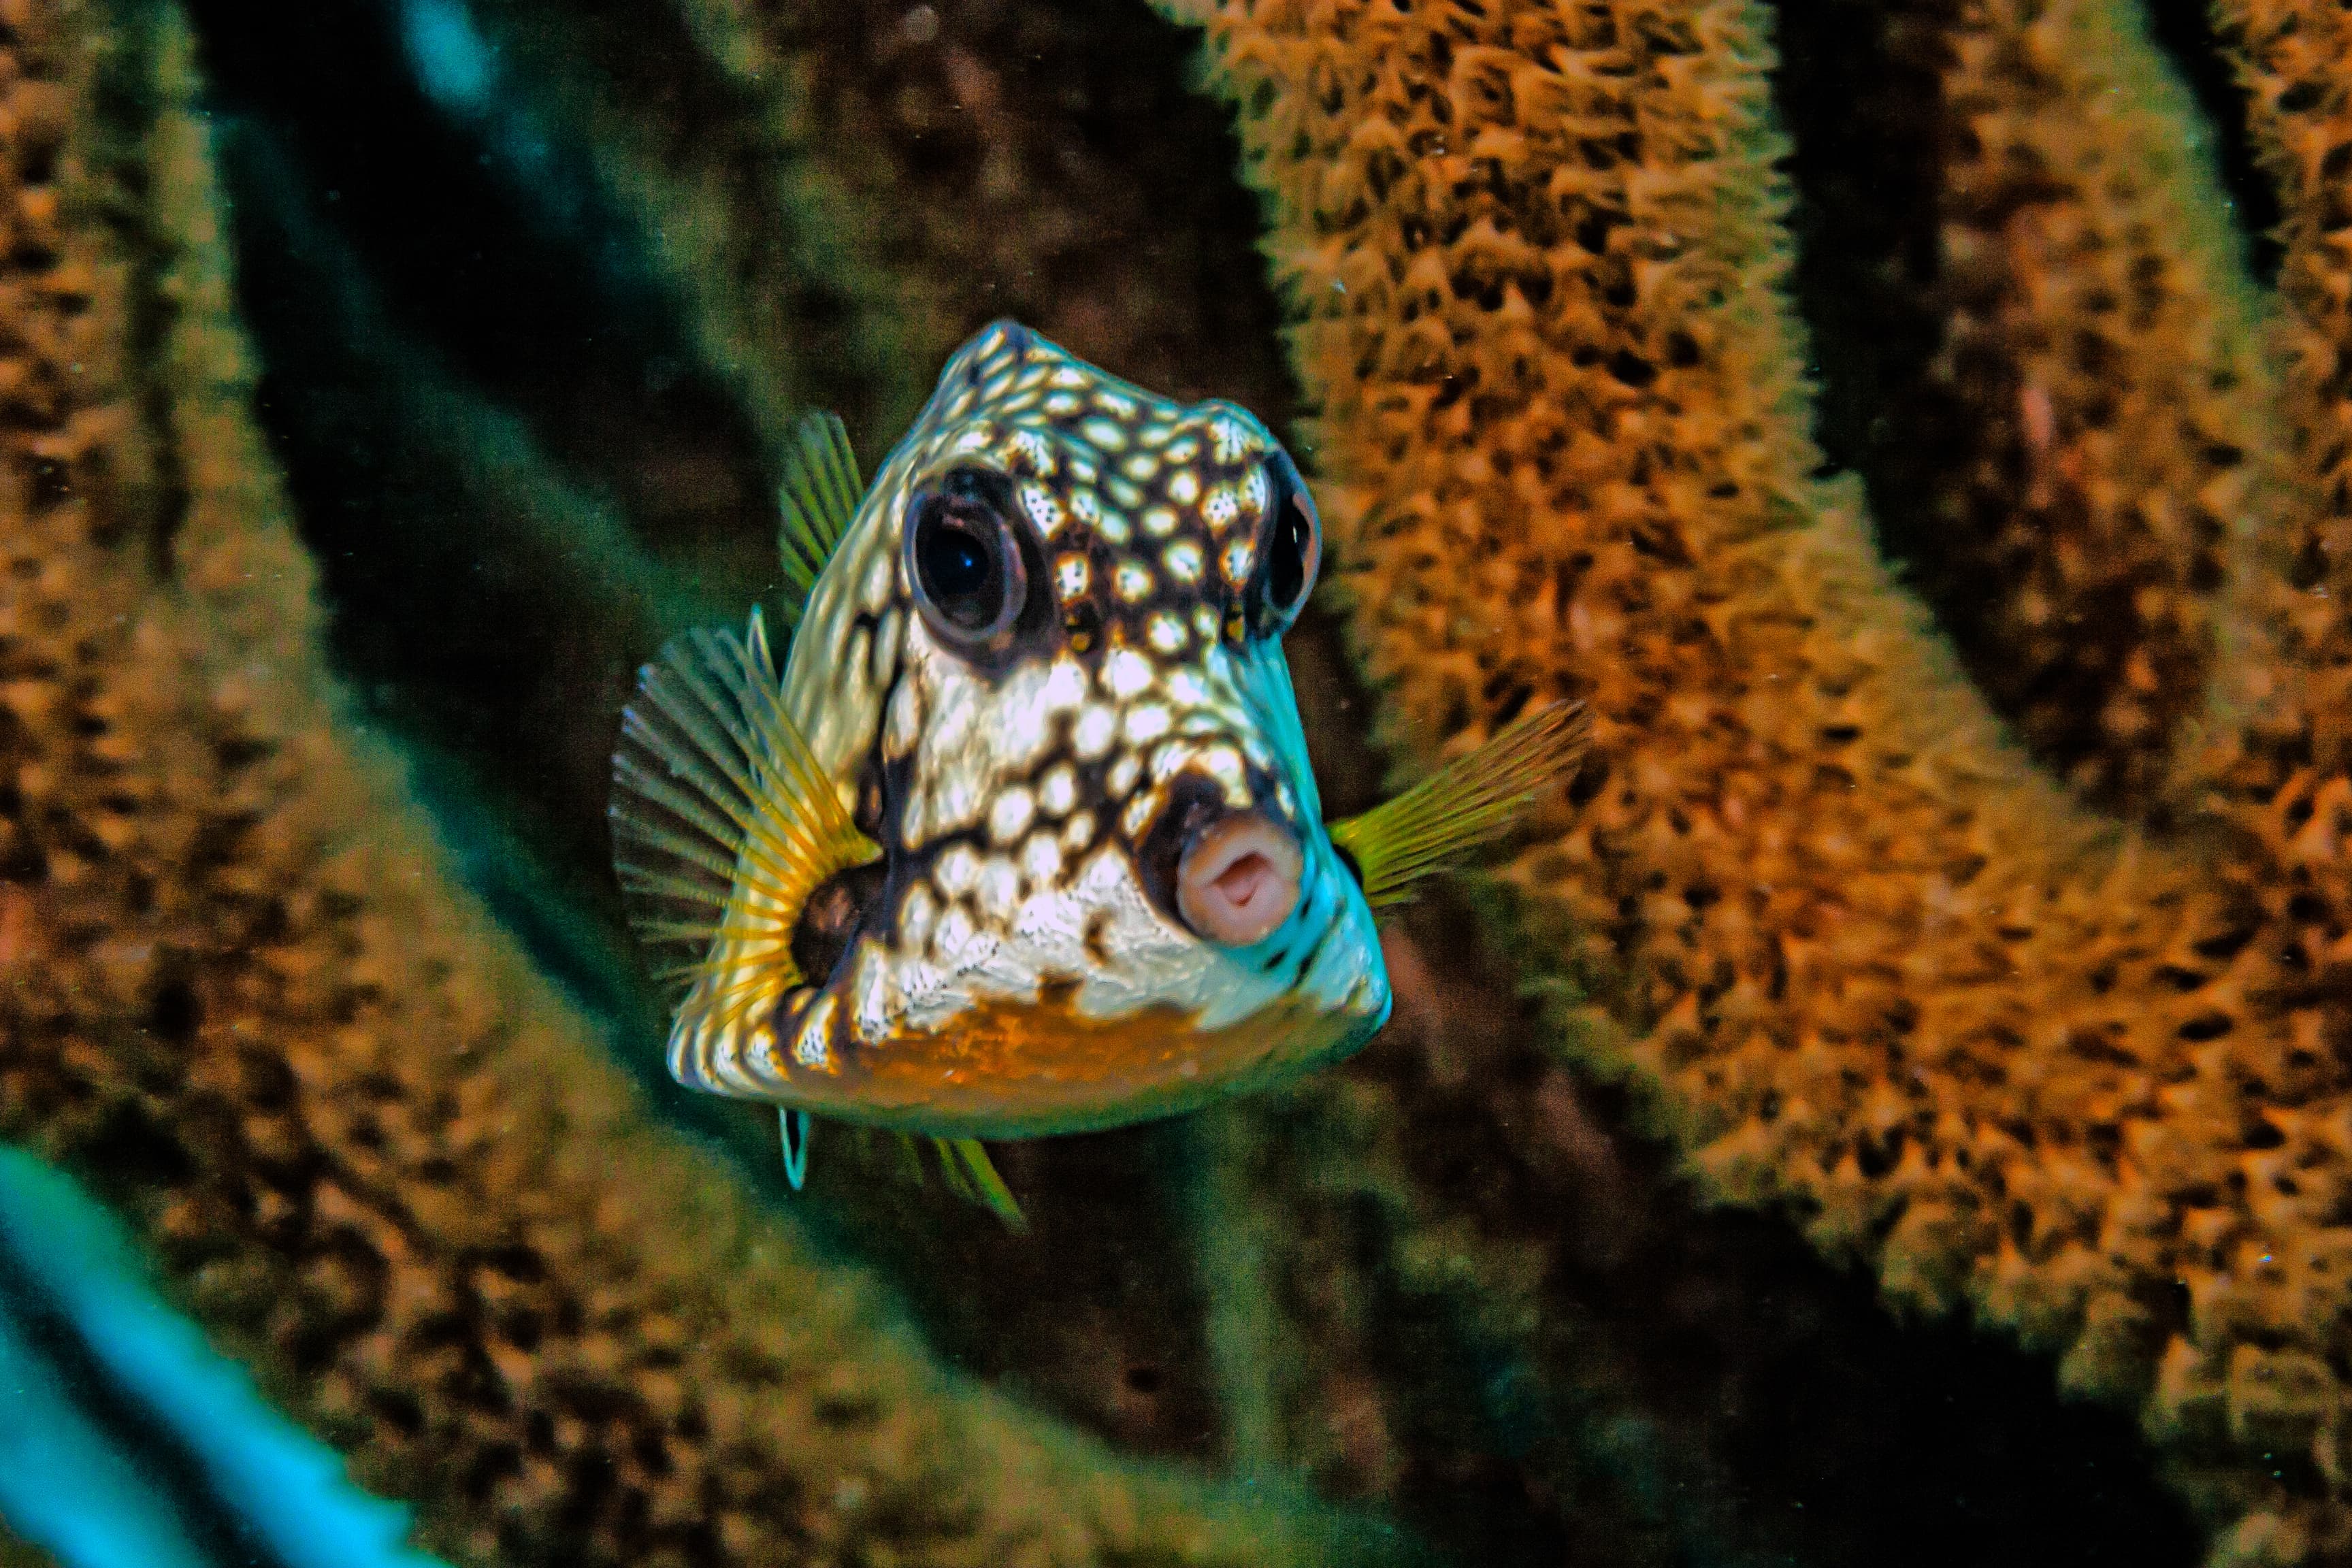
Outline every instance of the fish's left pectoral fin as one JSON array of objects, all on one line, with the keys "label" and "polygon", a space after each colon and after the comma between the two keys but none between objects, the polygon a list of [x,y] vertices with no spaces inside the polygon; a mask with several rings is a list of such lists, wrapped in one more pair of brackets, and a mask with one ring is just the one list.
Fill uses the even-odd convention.
[{"label": "fish's left pectoral fin", "polygon": [[1370,906],[1380,911],[1409,901],[1414,885],[1507,830],[1517,817],[1546,790],[1564,784],[1580,764],[1590,739],[1590,717],[1581,704],[1559,701],[1523,716],[1478,746],[1387,803],[1328,826],[1331,841],[1352,860]]},{"label": "fish's left pectoral fin", "polygon": [[799,1193],[804,1186],[812,1130],[812,1121],[806,1112],[792,1108],[780,1108],[781,1142],[785,1174],[793,1190]]}]

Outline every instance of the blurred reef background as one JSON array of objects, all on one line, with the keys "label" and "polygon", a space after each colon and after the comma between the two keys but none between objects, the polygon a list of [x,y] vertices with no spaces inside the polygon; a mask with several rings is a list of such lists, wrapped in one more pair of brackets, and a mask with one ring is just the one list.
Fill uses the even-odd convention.
[{"label": "blurred reef background", "polygon": [[[778,0],[0,0],[0,1564],[618,1563],[2315,1563],[2352,1556],[2352,14],[2325,0],[999,0],[790,5]],[[771,1117],[672,1090],[605,869],[606,759],[634,668],[676,629],[736,619],[774,584],[772,488],[798,411],[839,409],[870,467],[970,330],[1007,313],[1147,385],[1245,402],[1287,433],[1323,497],[1334,565],[1292,656],[1335,813],[1556,693],[1592,704],[1600,744],[1571,795],[1496,869],[1391,932],[1397,1020],[1361,1058],[1286,1094],[1156,1127],[999,1149],[1034,1228],[1017,1237],[830,1130],[803,1199],[782,1194]]]}]

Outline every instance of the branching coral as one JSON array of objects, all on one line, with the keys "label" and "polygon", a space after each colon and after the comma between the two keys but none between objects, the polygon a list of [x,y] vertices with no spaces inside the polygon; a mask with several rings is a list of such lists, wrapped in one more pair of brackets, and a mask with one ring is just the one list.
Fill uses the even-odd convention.
[{"label": "branching coral", "polygon": [[652,1128],[577,1017],[446,880],[430,838],[387,764],[343,721],[320,659],[310,581],[246,409],[251,382],[233,321],[204,123],[189,108],[187,39],[172,8],[129,5],[8,8],[0,134],[5,141],[5,587],[0,589],[0,1128],[89,1171],[152,1237],[178,1289],[223,1341],[266,1363],[275,1394],[352,1449],[360,1474],[419,1502],[431,1540],[459,1560],[1202,1562],[1329,1559],[1355,1549],[1327,1519],[1223,1503],[1187,1482],[1128,1467],[948,1377],[910,1349],[856,1277],[816,1264],[703,1155]]},{"label": "branching coral", "polygon": [[[2185,724],[2202,707],[2214,659],[2214,621],[2232,534],[2255,531],[2280,510],[2266,424],[2273,388],[2252,326],[2255,315],[2192,107],[2131,16],[2103,5],[1857,6],[1832,1],[1790,6],[1782,25],[1790,58],[1777,94],[1800,144],[1799,286],[1847,404],[1824,409],[1823,444],[1861,465],[1885,546],[1911,563],[1975,680],[2039,755],[2088,794],[2138,813],[2157,805]],[[1885,149],[1859,169],[1846,152],[1857,121]]]},{"label": "branching coral", "polygon": [[[1603,744],[1580,805],[1514,867],[1523,928],[1589,1000],[1557,1008],[1590,1061],[1637,1073],[1718,1192],[1790,1206],[1824,1247],[1870,1258],[1892,1297],[1937,1310],[1962,1304],[2064,1353],[2069,1384],[2137,1404],[2223,1531],[2223,1555],[2286,1559],[2352,1547],[2341,1468],[2345,1116],[2337,940],[2335,688],[2294,646],[2238,627],[2219,716],[2243,711],[2302,765],[2272,794],[2230,765],[2210,841],[2164,843],[2104,828],[2013,754],[1874,562],[1847,488],[1815,480],[1796,336],[1780,295],[1789,258],[1759,15],[1734,3],[1598,7],[1227,4],[1205,15],[1222,86],[1244,110],[1253,169],[1276,203],[1272,255],[1299,317],[1295,354],[1318,416],[1357,635],[1402,741],[1476,736],[1532,698],[1581,694],[1597,708]],[[2160,479],[2100,483],[2159,577],[2197,589],[2218,521],[2260,523],[2205,449],[2188,492],[2212,521],[2147,527]],[[2197,373],[2133,382],[2141,429],[2196,429],[2263,414]],[[2307,250],[2331,226],[2322,189],[2291,189],[2290,299],[2325,292]],[[2127,269],[2191,342],[2239,355],[2173,272]],[[2261,574],[2279,541],[2255,534],[2235,595],[2291,624],[2326,608]],[[2075,235],[2105,268],[2122,247],[2162,247],[2130,193]],[[2064,13],[1994,34],[2004,71],[2055,68]],[[2308,58],[2273,100],[2286,116],[2336,100]],[[2084,257],[2062,246],[2044,258],[2055,289],[2082,274]],[[2136,128],[2090,121],[2077,133],[2129,153]],[[2279,21],[2263,41],[2289,54],[2312,46]],[[2110,665],[2099,710],[2130,689],[2129,669]],[[2324,137],[2294,129],[2295,154],[2315,168]],[[2305,381],[2325,388],[2332,359],[2306,353]],[[2342,458],[2321,442],[2302,459],[2325,470]]]},{"label": "branching coral", "polygon": [[[2253,529],[2283,462],[2215,238],[2169,231],[2205,191],[2165,157],[2175,110],[2074,122],[2109,82],[2143,83],[2129,26],[2087,5],[1908,12],[1935,85],[1922,117],[1977,149],[1928,205],[1962,289],[1918,287],[1958,439],[1921,473],[1926,515],[1962,520],[1938,593],[1983,587],[1974,673],[2053,762],[2160,825],[2208,814],[2196,844],[2120,834],[2002,739],[1878,566],[1853,487],[1815,479],[1758,12],[1733,2],[1231,7],[1211,17],[1222,81],[1245,110],[1319,423],[1360,638],[1407,747],[1470,738],[1532,694],[1580,691],[1605,721],[1605,754],[1516,872],[1517,928],[1585,1059],[1632,1076],[1717,1191],[1789,1207],[1901,1300],[1969,1301],[2051,1349],[2074,1385],[2137,1404],[2229,1540],[2280,1557],[2337,1543],[2326,1226],[2326,963],[2296,966],[2296,921],[2326,926],[2332,542],[2316,513],[2298,541]],[[320,674],[306,564],[239,412],[245,395],[189,120],[152,121],[151,47],[175,37],[161,10],[72,14],[114,47],[107,96],[79,77],[22,100],[5,124],[37,187],[71,122],[62,220],[35,190],[9,317],[88,335],[19,357],[8,671],[5,1117],[106,1175],[209,1321],[421,1506],[437,1542],[526,1554],[1306,1555],[1325,1548],[1313,1517],[1226,1512],[936,1377],[877,1311],[641,1114],[535,977],[460,897]],[[1398,1029],[1348,1074],[1189,1135],[1208,1173],[1178,1172],[1223,1420],[1186,1384],[1199,1369],[1128,1360],[1130,1337],[1193,1356],[1185,1268],[1147,1187],[1155,1144],[1016,1151],[1007,1163],[1050,1232],[1057,1208],[1159,1260],[947,1245],[891,1210],[909,1279],[986,1277],[933,1321],[1032,1385],[1171,1389],[1188,1436],[1135,1416],[1132,1431],[1423,1506],[1464,1545],[1838,1562],[1885,1555],[1834,1521],[1758,1525],[1737,1500],[1824,1453],[1903,1453],[1911,1405],[1869,1404],[1930,1331],[1897,1331],[1810,1276],[1762,1224],[1692,1213],[1467,951],[1457,919],[1398,942]],[[1196,177],[1151,46],[1030,6],[477,8],[540,127],[582,143],[765,443],[803,397],[843,405],[877,446],[948,340],[1008,309],[1148,380],[1279,408],[1280,375],[1252,347],[1254,295],[1186,236],[1245,227],[1221,183]],[[449,468],[461,500],[555,500],[509,537],[559,566],[563,529],[588,517],[598,560],[677,561],[544,479],[579,430],[542,418],[537,452],[415,362],[390,353],[322,378],[383,379],[415,474]],[[533,625],[570,612],[627,642],[668,613],[639,585],[546,572]],[[2271,60],[2274,141],[2336,111],[2301,52],[2325,29],[2248,23]],[[608,647],[535,694],[547,712],[609,701]],[[1801,1428],[1722,1412],[1835,1388],[1840,1414]],[[2295,250],[2306,320],[2327,297],[2324,222]],[[1302,679],[1320,756],[1349,721],[1323,679]],[[850,1226],[876,1212],[844,1160],[824,1194]],[[312,520],[315,538],[434,504]]]}]

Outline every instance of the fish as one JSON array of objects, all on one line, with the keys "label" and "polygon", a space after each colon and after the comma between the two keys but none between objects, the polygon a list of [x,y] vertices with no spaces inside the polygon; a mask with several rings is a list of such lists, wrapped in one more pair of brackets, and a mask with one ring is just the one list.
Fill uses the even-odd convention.
[{"label": "fish", "polygon": [[1319,512],[1296,463],[1255,416],[1223,399],[1185,405],[1119,380],[1015,322],[989,325],[950,358],[924,410],[866,484],[838,418],[811,414],[798,425],[780,491],[781,647],[755,605],[744,628],[688,631],[646,666],[621,721],[610,814],[616,872],[631,926],[676,994],[667,1065],[686,1086],[777,1106],[787,1177],[802,1186],[815,1118],[932,1140],[950,1187],[1017,1226],[1022,1216],[984,1142],[1103,1129],[1172,1115],[1286,1082],[1361,1048],[1388,1018],[1392,999],[1375,920],[1575,772],[1589,731],[1580,706],[1546,702],[1415,786],[1358,817],[1325,823],[1282,641],[1317,585],[1324,543]]}]

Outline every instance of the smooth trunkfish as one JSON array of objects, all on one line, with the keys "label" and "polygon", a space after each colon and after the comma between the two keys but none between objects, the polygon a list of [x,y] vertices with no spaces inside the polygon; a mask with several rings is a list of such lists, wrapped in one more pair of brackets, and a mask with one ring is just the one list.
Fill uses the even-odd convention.
[{"label": "smooth trunkfish", "polygon": [[1392,1001],[1373,915],[1574,770],[1587,733],[1580,708],[1542,705],[1413,788],[1360,816],[1325,825],[1281,641],[1314,586],[1322,552],[1318,514],[1295,464],[1255,416],[1222,400],[1181,405],[1111,377],[1015,323],[995,322],[954,354],[916,424],[866,487],[837,418],[803,419],[782,496],[787,647],[781,661],[757,608],[744,632],[689,632],[646,666],[623,722],[611,811],[617,871],[635,930],[679,993],[667,1059],[685,1085],[779,1105],[789,1179],[803,1182],[814,1115],[932,1138],[951,1186],[1017,1225],[1020,1213],[979,1141],[1096,1130],[1172,1114],[1284,1081],[1360,1048],[1386,1019]]}]

